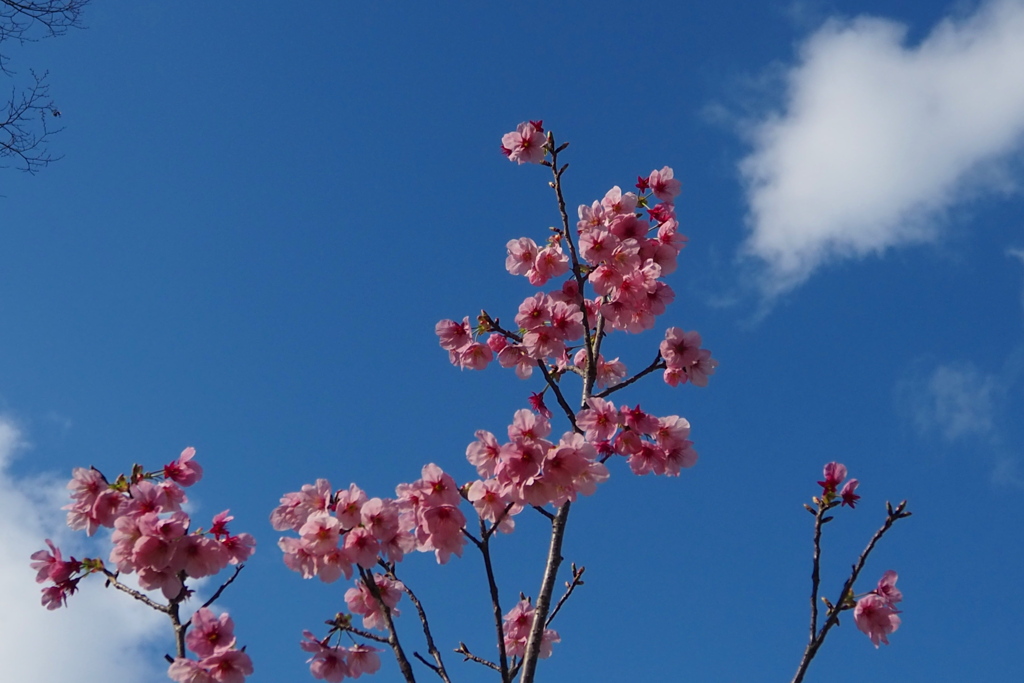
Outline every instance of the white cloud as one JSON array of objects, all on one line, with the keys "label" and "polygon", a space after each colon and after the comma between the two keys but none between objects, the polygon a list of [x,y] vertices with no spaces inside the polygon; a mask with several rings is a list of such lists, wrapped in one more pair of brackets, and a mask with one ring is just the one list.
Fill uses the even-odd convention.
[{"label": "white cloud", "polygon": [[763,264],[761,288],[770,298],[798,286],[825,262],[882,252],[889,247],[931,241],[938,236],[943,212],[968,197],[983,192],[1005,192],[1016,187],[1007,165],[1024,141],[1024,0],[993,0],[965,19],[941,21],[918,46],[905,45],[906,27],[883,19],[862,17],[849,21],[830,20],[802,45],[799,63],[787,72],[784,110],[756,121],[749,130],[754,149],[739,165],[747,187],[749,235],[741,252]]},{"label": "white cloud", "polygon": [[5,608],[0,625],[0,665],[3,681],[106,683],[113,679],[137,682],[166,681],[166,670],[154,645],[170,646],[170,628],[165,617],[110,589],[105,589],[97,577],[88,577],[69,601],[69,607],[50,612],[40,605],[40,585],[34,582],[35,574],[29,567],[29,555],[45,547],[44,540],[48,535],[67,554],[81,557],[79,541],[63,524],[63,513],[58,509],[67,501],[66,481],[49,478],[22,479],[10,474],[10,465],[18,451],[26,446],[16,425],[8,418],[0,416],[0,540],[0,604]]}]

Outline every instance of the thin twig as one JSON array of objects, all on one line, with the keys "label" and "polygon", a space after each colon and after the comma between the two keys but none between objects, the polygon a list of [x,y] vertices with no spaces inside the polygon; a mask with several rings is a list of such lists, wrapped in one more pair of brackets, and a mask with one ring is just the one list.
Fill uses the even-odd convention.
[{"label": "thin twig", "polygon": [[837,501],[827,504],[823,502],[819,503],[815,518],[812,571],[812,587],[810,599],[811,609],[809,643],[813,643],[817,633],[818,607],[818,594],[820,582],[820,544],[822,528],[824,524],[823,519],[825,514],[840,503]]},{"label": "thin twig", "polygon": [[378,643],[387,644],[389,643],[388,638],[350,625],[348,626],[340,627],[337,629],[341,632],[349,632],[357,635],[361,637]]},{"label": "thin twig", "polygon": [[559,405],[572,425],[574,431],[580,431],[576,423],[575,413],[562,394],[558,385],[548,370],[543,360],[538,360],[537,364],[541,371],[548,385],[554,392]]},{"label": "thin twig", "polygon": [[567,589],[551,612],[546,621],[545,626],[546,629],[553,621],[555,617],[574,591],[577,586],[583,585],[582,577],[585,571],[585,567],[581,567],[577,568],[575,564],[571,564],[572,577],[572,581],[566,583]]},{"label": "thin twig", "polygon": [[127,594],[137,600],[158,611],[168,614],[170,613],[170,607],[157,602],[153,600],[144,594],[121,583],[116,579],[118,575],[104,568],[99,570],[107,577],[107,585],[113,586],[114,588]]},{"label": "thin twig", "polygon": [[473,661],[492,669],[498,671],[499,667],[494,663],[476,656],[471,653],[463,642],[459,642],[459,647],[453,651],[464,656],[464,661]]},{"label": "thin twig", "polygon": [[[483,559],[488,582],[496,631],[499,654],[499,665],[498,669],[502,678],[502,683],[510,683],[511,679],[509,675],[507,653],[504,640],[503,617],[503,611],[501,607],[499,592],[494,573],[489,550],[490,535],[484,534],[484,541],[478,545]],[[484,521],[480,520],[481,530],[484,531]],[[506,514],[511,505],[505,509]]]},{"label": "thin twig", "polygon": [[[402,582],[403,590],[409,597],[416,609],[422,625],[425,638],[429,652],[434,659],[436,666],[428,665],[445,683],[451,683],[442,660],[441,655],[434,642],[428,623],[427,617],[420,601],[406,583]],[[398,580],[392,567],[389,573],[393,579]],[[414,652],[415,656],[424,661],[418,653]]]},{"label": "thin twig", "polygon": [[632,377],[622,382],[595,394],[593,396],[599,398],[603,398],[628,386],[634,383],[643,377],[657,370],[666,368],[667,366],[659,353],[655,359],[649,366]]},{"label": "thin twig", "polygon": [[202,608],[206,608],[213,604],[222,595],[224,591],[237,577],[244,567],[244,564],[238,564],[236,567],[234,572],[218,589],[209,600],[206,601],[202,606]]}]

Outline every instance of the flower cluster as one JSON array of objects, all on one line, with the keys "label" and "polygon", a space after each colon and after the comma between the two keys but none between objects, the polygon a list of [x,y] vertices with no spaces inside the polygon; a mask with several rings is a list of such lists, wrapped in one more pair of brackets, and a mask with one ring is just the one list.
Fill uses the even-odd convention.
[{"label": "flower cluster", "polygon": [[709,375],[713,374],[717,365],[709,350],[701,348],[701,336],[697,331],[686,332],[676,327],[671,327],[666,331],[666,335],[660,346],[660,353],[666,364],[663,377],[667,384],[675,386],[688,381],[697,386],[707,386]]},{"label": "flower cluster", "polygon": [[318,680],[325,680],[331,683],[337,683],[347,678],[358,679],[363,673],[372,674],[379,670],[381,663],[377,653],[381,650],[362,644],[356,644],[350,647],[330,646],[324,641],[318,640],[310,631],[303,631],[304,639],[301,643],[302,649],[312,654],[309,660],[311,675]]},{"label": "flower cluster", "polygon": [[[137,465],[128,479],[122,475],[111,484],[97,469],[76,468],[67,487],[74,502],[65,507],[69,527],[93,535],[99,527],[114,528],[109,562],[122,574],[136,573],[140,587],[146,590],[161,590],[167,600],[183,598],[186,593],[184,582],[187,577],[198,578],[214,575],[230,564],[236,565],[251,557],[255,548],[254,538],[246,533],[231,535],[226,524],[233,519],[226,510],[215,516],[209,530],[191,530],[191,519],[181,508],[187,499],[183,487],[192,485],[202,477],[202,468],[192,460],[196,450],[189,448],[160,471],[147,473]],[[104,570],[103,560],[63,561],[59,550],[48,540],[52,553],[40,551],[32,555],[32,567],[38,571],[37,581],[51,580],[56,584],[43,590],[43,602],[50,610],[66,603],[66,596],[74,592],[81,577],[76,572],[90,573]]]},{"label": "flower cluster", "polygon": [[686,419],[675,415],[659,418],[644,412],[638,405],[633,408],[623,405],[617,410],[611,402],[598,398],[590,398],[587,402],[589,407],[579,412],[576,420],[588,440],[594,443],[599,452],[619,454],[628,458],[627,463],[632,471],[638,475],[654,474],[659,475],[678,476],[681,469],[693,466],[699,457],[688,438],[691,425]]},{"label": "flower cluster", "polygon": [[322,581],[333,582],[343,575],[350,580],[354,564],[368,571],[382,559],[398,563],[411,551],[434,551],[438,562],[444,565],[452,554],[461,556],[465,540],[461,532],[467,520],[458,507],[462,499],[455,481],[434,464],[423,466],[421,479],[409,484],[398,484],[395,499],[370,498],[356,485],[334,492],[328,480],[319,478],[315,485],[304,485],[300,491],[285,494],[271,516],[272,526],[278,531],[295,530],[300,537],[282,537],[278,544],[284,553],[284,563],[305,578],[319,577]]},{"label": "flower cluster", "polygon": [[[472,501],[481,519],[498,523],[505,514],[516,514],[523,504],[541,506],[551,503],[557,507],[568,500],[575,500],[578,494],[589,495],[609,476],[606,466],[601,462],[596,448],[581,434],[567,431],[557,443],[545,439],[551,432],[551,423],[542,415],[522,408],[515,413],[512,424],[507,429],[509,441],[501,445],[490,431],[482,430],[476,432],[476,440],[467,447],[467,458],[483,479],[471,484]],[[511,530],[510,524],[501,530]]]},{"label": "flower cluster", "polygon": [[55,546],[50,539],[46,539],[46,543],[52,552],[41,550],[31,555],[31,568],[37,571],[36,583],[52,581],[54,585],[44,588],[42,592],[42,604],[50,611],[66,605],[67,596],[76,592],[78,584],[85,574],[89,573],[89,568],[73,557],[68,560],[64,560],[60,549]]},{"label": "flower cluster", "polygon": [[234,623],[228,615],[215,616],[212,611],[204,607],[196,611],[191,620],[191,628],[185,639],[186,647],[199,658],[195,660],[182,657],[174,659],[168,670],[168,677],[179,683],[243,683],[245,676],[253,674],[253,664],[248,654],[236,648],[236,639],[234,635]]},{"label": "flower cluster", "polygon": [[[506,653],[511,657],[524,657],[529,635],[534,619],[535,609],[528,600],[522,599],[503,617],[503,634]],[[547,658],[551,656],[553,644],[561,640],[559,634],[551,629],[544,629],[541,644],[539,658]]]},{"label": "flower cluster", "polygon": [[[824,480],[816,482],[823,488],[822,497],[826,502],[830,502],[836,497],[838,487],[847,478],[847,468],[842,464],[835,462],[831,462],[824,466]],[[854,492],[859,484],[859,480],[850,478],[838,491],[843,506],[848,505],[854,509],[860,496]]]},{"label": "flower cluster", "polygon": [[[69,527],[93,535],[100,527],[113,528],[109,561],[117,571],[108,570],[102,559],[64,560],[61,551],[47,538],[49,549],[34,553],[31,558],[38,583],[54,582],[43,590],[42,602],[49,610],[65,605],[85,574],[100,573],[118,588],[171,617],[177,631],[178,605],[193,593],[185,584],[187,579],[212,576],[228,566],[243,563],[255,552],[255,541],[249,533],[231,534],[227,524],[234,519],[226,510],[214,516],[209,530],[193,529],[191,519],[181,507],[188,501],[184,489],[201,480],[203,469],[194,459],[195,449],[190,447],[160,470],[147,473],[141,465],[134,465],[130,476],[121,475],[111,483],[97,468],[76,468],[68,485],[73,502],[65,507]],[[254,671],[250,657],[235,646],[234,625],[227,613],[217,617],[204,605],[183,628],[185,645],[198,659],[180,656],[172,660],[167,676],[179,683],[241,683]],[[164,606],[117,581],[120,574],[134,574],[143,590],[160,590],[169,603]],[[185,653],[179,640],[179,656]]]},{"label": "flower cluster", "polygon": [[869,637],[876,648],[882,643],[889,645],[887,636],[898,629],[901,623],[896,606],[902,599],[902,593],[895,586],[898,576],[894,570],[887,570],[879,581],[876,589],[857,600],[854,610],[854,620],[858,628]]},{"label": "flower cluster", "polygon": [[[528,378],[538,363],[549,363],[557,375],[567,370],[586,373],[587,349],[578,347],[572,360],[568,357],[584,336],[592,340],[608,329],[637,333],[654,327],[654,320],[674,298],[674,291],[660,279],[676,269],[678,256],[687,239],[679,233],[674,204],[681,187],[668,166],[637,179],[640,195],[614,187],[589,205],[580,205],[574,236],[558,229],[543,245],[526,236],[508,241],[505,267],[511,274],[525,276],[534,286],[543,286],[554,278],[570,274],[560,288],[526,298],[514,318],[519,330],[503,330],[484,313],[475,330],[467,317],[461,322],[445,318],[434,329],[453,366],[481,370],[496,358],[502,367],[514,368],[520,378]],[[718,365],[707,349],[700,349],[700,335],[670,327],[661,348],[665,382],[673,386],[689,381],[703,387]],[[545,157],[549,151],[539,122],[524,123],[503,138],[503,149],[512,161],[549,164]],[[593,357],[599,388],[620,382],[626,376],[626,366],[616,359],[607,363],[596,348]],[[491,332],[486,341],[478,341],[475,334]],[[594,292],[590,299],[581,288],[588,285]]]},{"label": "flower cluster", "polygon": [[[587,279],[598,297],[586,305],[598,312],[612,329],[639,332],[653,327],[655,317],[662,314],[675,295],[671,288],[659,279],[677,269],[677,256],[686,243],[686,237],[679,233],[673,201],[679,193],[679,181],[662,182],[661,177],[672,178],[672,170],[666,166],[662,171],[653,171],[648,178],[659,178],[654,196],[661,200],[661,204],[651,205],[651,195],[638,196],[632,192],[623,193],[616,185],[600,200],[579,207],[577,227],[579,238],[579,254],[585,262]],[[636,210],[646,208],[646,216]]]}]

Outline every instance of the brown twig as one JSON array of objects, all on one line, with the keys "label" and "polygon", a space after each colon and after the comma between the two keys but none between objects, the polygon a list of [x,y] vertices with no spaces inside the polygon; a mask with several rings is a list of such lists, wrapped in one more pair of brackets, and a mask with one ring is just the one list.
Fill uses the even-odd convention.
[{"label": "brown twig", "polygon": [[401,672],[407,683],[415,683],[415,677],[411,665],[400,644],[390,608],[385,604],[371,572],[360,567],[359,572],[364,583],[381,608],[388,631],[387,643],[391,647]]},{"label": "brown twig", "polygon": [[552,623],[555,617],[574,591],[577,586],[583,585],[582,577],[585,571],[585,567],[579,567],[578,569],[574,562],[571,566],[572,578],[572,582],[566,582],[566,591],[562,596],[546,620],[545,629]]},{"label": "brown twig", "polygon": [[[451,683],[442,660],[441,655],[434,642],[428,623],[427,617],[420,601],[406,583],[402,582],[403,590],[409,597],[416,609],[423,628],[425,639],[428,647],[428,651],[434,659],[436,666],[428,663],[416,651],[413,655],[422,661],[442,679],[446,683]],[[393,565],[388,572],[393,579],[398,580]]]},{"label": "brown twig", "polygon": [[233,573],[202,606],[202,608],[206,608],[213,604],[223,593],[226,588],[233,583],[239,574],[244,568],[245,564],[238,564]]},{"label": "brown twig", "polygon": [[648,367],[626,380],[593,395],[594,397],[603,398],[628,386],[634,383],[643,377],[657,370],[666,368],[667,366],[659,353],[655,359]]},{"label": "brown twig", "polygon": [[164,605],[153,600],[144,594],[121,583],[117,579],[118,575],[104,568],[99,570],[107,577],[107,585],[125,593],[137,600],[158,611],[169,614],[171,608],[167,605]]},{"label": "brown twig", "polygon": [[[501,607],[499,591],[493,569],[489,548],[490,535],[483,532],[483,542],[478,545],[483,559],[492,605],[492,609],[496,632],[499,655],[499,664],[497,669],[501,675],[502,683],[510,683],[511,679],[509,673],[507,653],[504,640],[503,619],[503,611]],[[482,533],[484,530],[484,523],[482,519],[480,523]],[[509,505],[505,511],[506,514],[512,505]]]},{"label": "brown twig", "polygon": [[499,666],[494,663],[476,656],[470,652],[464,642],[460,642],[458,647],[453,651],[464,656],[464,661],[473,661],[495,670],[499,670]]}]

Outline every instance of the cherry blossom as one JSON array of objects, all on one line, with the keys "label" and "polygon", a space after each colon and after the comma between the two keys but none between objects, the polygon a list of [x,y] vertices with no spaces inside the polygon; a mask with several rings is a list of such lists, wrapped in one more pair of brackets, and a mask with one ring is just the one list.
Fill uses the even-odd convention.
[{"label": "cherry blossom", "polygon": [[887,636],[897,630],[901,623],[900,619],[892,605],[882,596],[872,593],[859,599],[854,609],[854,620],[858,628],[869,637],[876,648],[881,644],[889,644]]}]

